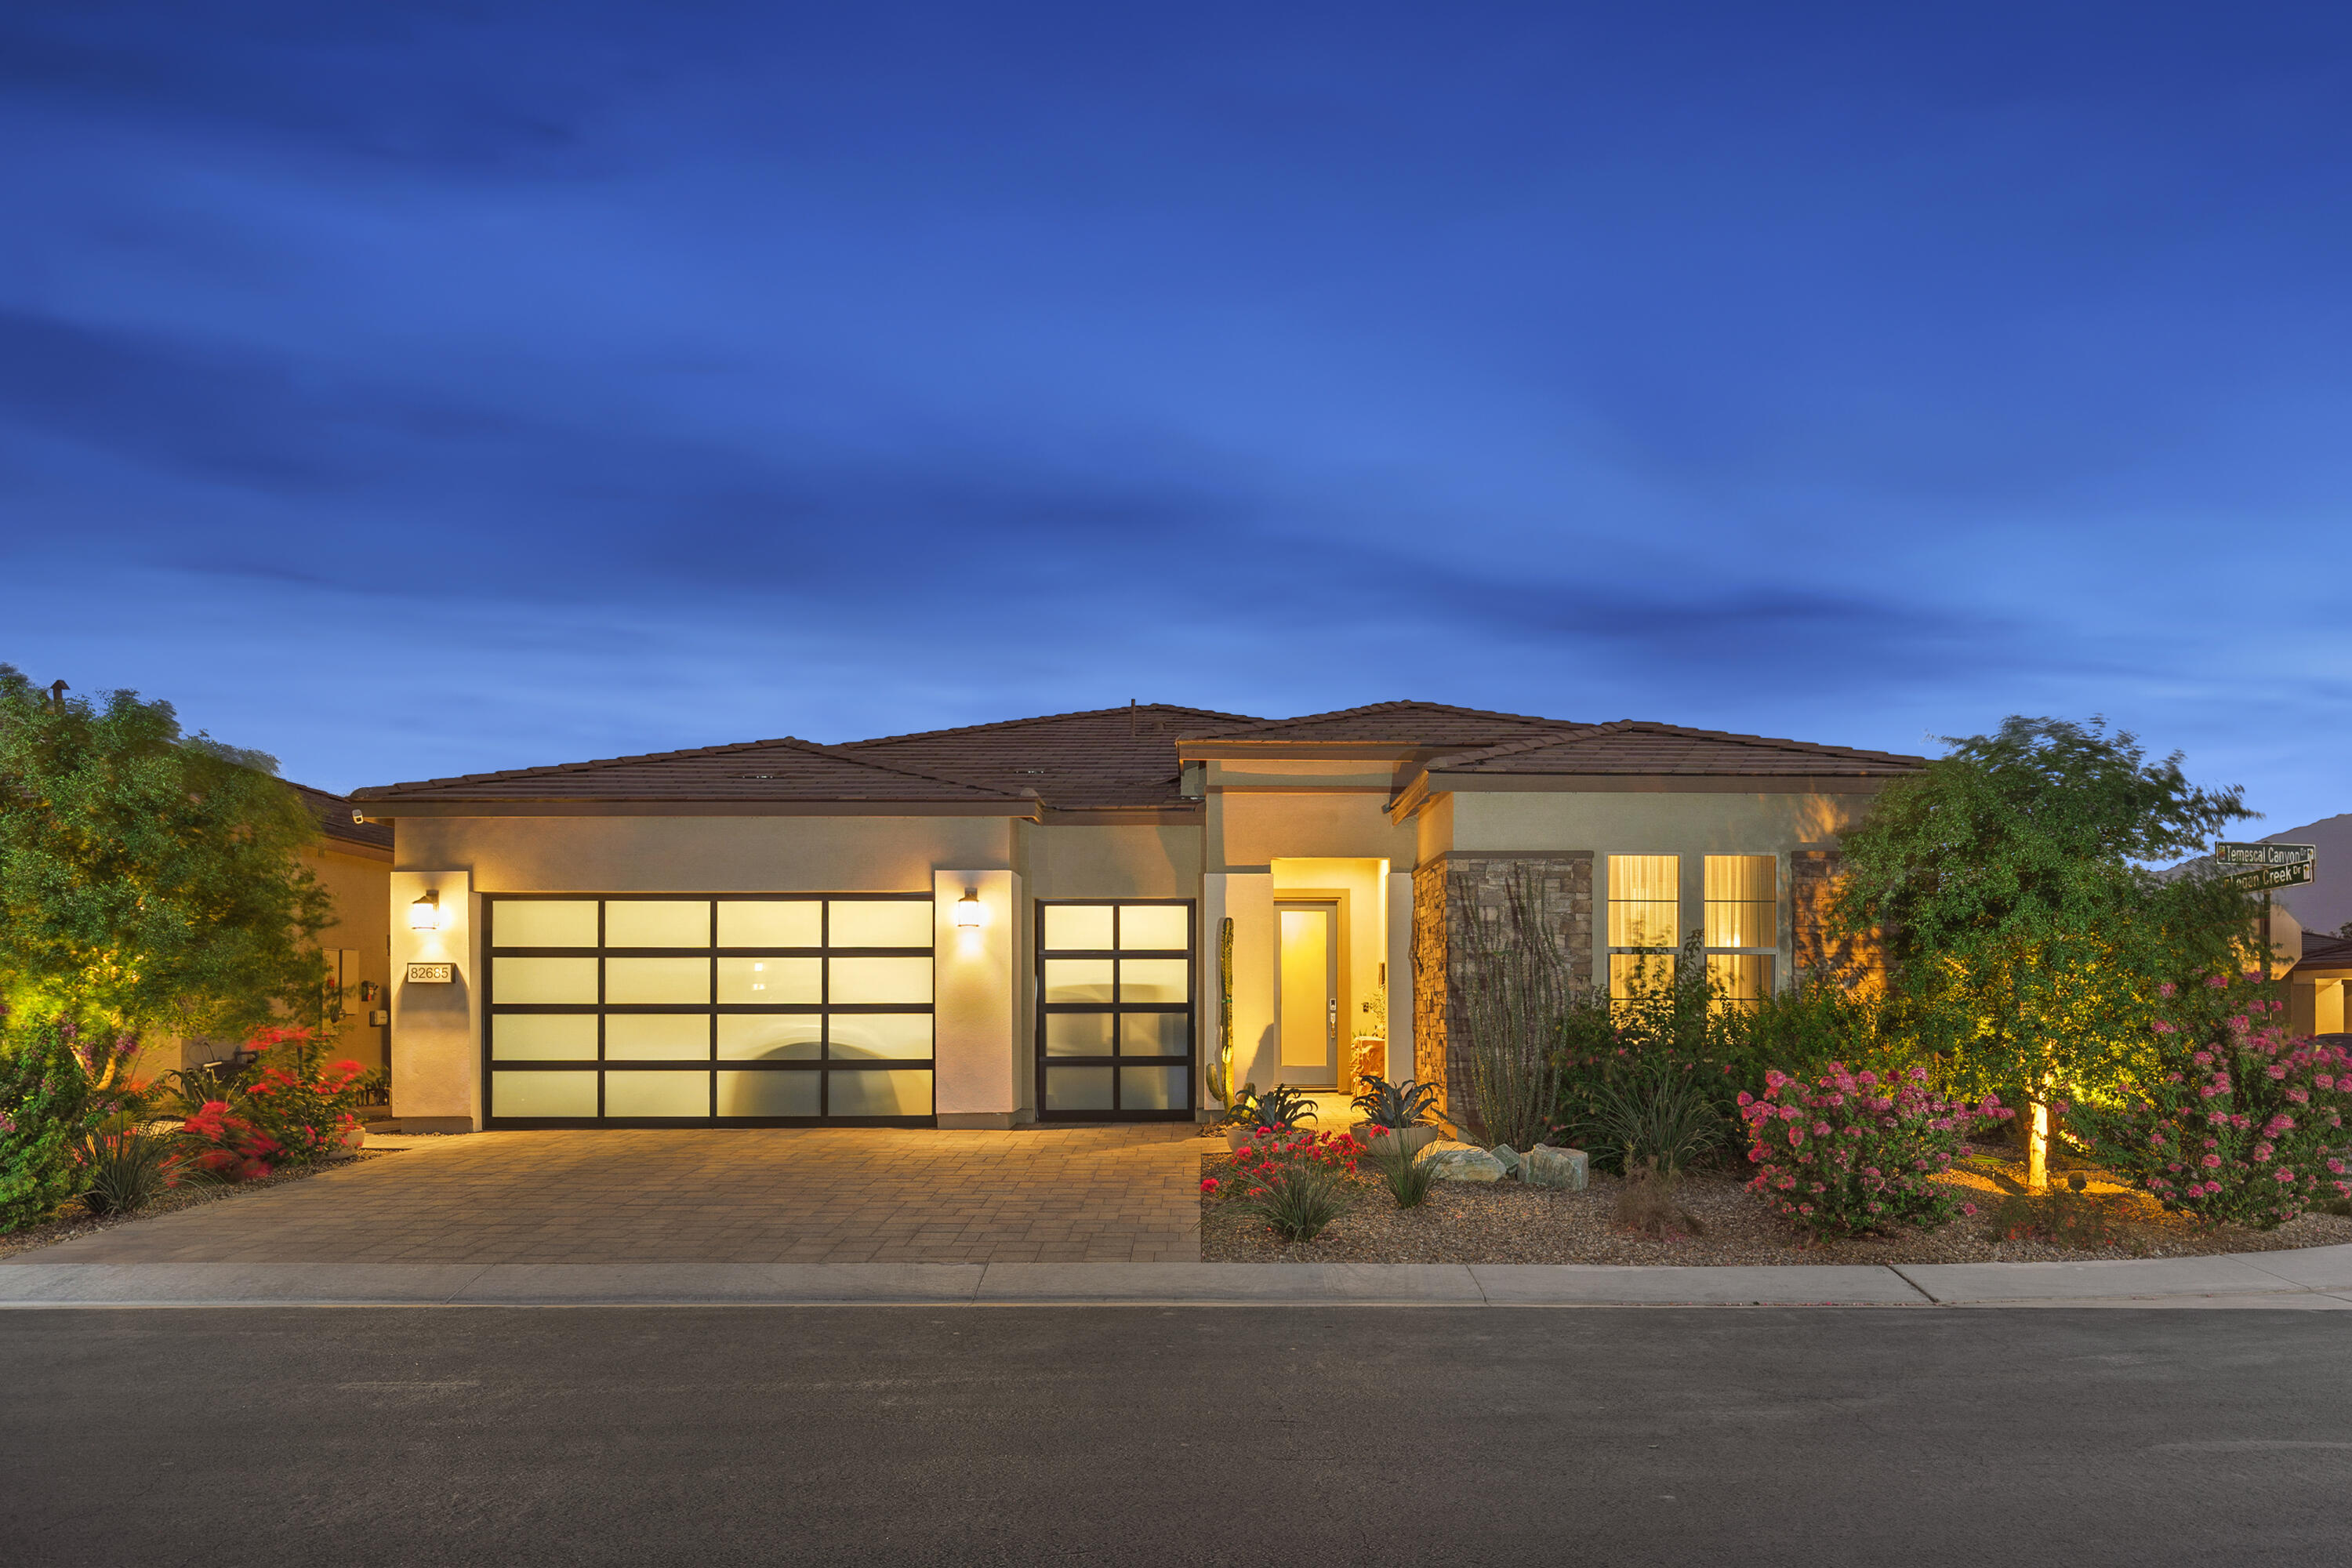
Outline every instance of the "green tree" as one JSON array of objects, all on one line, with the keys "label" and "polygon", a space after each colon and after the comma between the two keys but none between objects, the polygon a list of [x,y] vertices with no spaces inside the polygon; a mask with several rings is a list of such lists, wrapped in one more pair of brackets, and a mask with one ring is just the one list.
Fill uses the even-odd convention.
[{"label": "green tree", "polygon": [[299,853],[318,838],[318,826],[298,795],[273,777],[274,760],[182,732],[170,704],[112,690],[100,705],[40,690],[12,667],[0,664],[0,999],[25,1015],[73,1017],[108,1030],[237,1035],[288,1014],[305,1019],[316,1013],[327,973],[314,937],[333,920],[332,905]]},{"label": "green tree", "polygon": [[1844,875],[1832,916],[1851,937],[1880,933],[1893,1004],[1965,1093],[2023,1087],[2034,1101],[2029,1138],[2030,1182],[2044,1184],[2049,1101],[2078,1093],[2112,1094],[2146,1068],[2159,986],[2242,968],[2259,902],[2233,883],[2200,870],[2166,877],[2151,868],[2200,852],[2225,825],[2252,816],[2236,786],[2211,792],[2188,784],[2178,753],[2151,763],[2132,734],[2060,720],[2010,717],[1993,735],[1946,740],[1951,750],[1919,775],[1890,784],[1843,843]]}]

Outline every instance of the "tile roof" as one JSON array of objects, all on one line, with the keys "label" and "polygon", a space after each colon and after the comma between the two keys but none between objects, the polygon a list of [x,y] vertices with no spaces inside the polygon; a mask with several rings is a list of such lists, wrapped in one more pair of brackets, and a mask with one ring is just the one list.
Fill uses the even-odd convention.
[{"label": "tile roof", "polygon": [[352,799],[362,802],[479,801],[636,801],[785,802],[848,801],[1024,804],[1026,792],[944,778],[792,737],[378,786],[355,791]]},{"label": "tile roof", "polygon": [[1478,710],[1417,700],[1395,700],[1284,720],[1267,721],[1223,731],[1183,735],[1182,739],[1225,739],[1246,741],[1352,742],[1421,746],[1489,745],[1566,729],[1585,727],[1577,721]]},{"label": "tile roof", "polygon": [[1694,729],[1641,721],[1617,721],[1500,744],[1475,752],[1453,754],[1432,762],[1432,774],[1544,774],[1886,775],[1912,773],[1926,765],[1925,758],[1788,740]]},{"label": "tile roof", "polygon": [[1176,741],[1262,724],[1251,717],[1154,702],[844,742],[843,752],[1004,789],[1033,791],[1056,808],[1181,805]]},{"label": "tile roof", "polygon": [[304,802],[328,838],[389,850],[394,844],[393,829],[386,824],[354,822],[349,798],[291,781],[279,781],[288,784]]},{"label": "tile roof", "polygon": [[2315,932],[2305,932],[2298,967],[2310,969],[2352,967],[2352,938]]}]

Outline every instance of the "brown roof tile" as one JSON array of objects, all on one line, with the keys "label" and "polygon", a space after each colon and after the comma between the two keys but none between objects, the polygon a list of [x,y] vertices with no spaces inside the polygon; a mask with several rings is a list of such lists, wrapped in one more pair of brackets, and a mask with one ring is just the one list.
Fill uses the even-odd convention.
[{"label": "brown roof tile", "polygon": [[1909,773],[1926,765],[1925,758],[1788,740],[1691,729],[1647,721],[1620,721],[1501,744],[1475,752],[1444,757],[1431,764],[1432,774],[1543,774],[1871,775]]},{"label": "brown roof tile", "polygon": [[1033,790],[1055,808],[1141,807],[1181,805],[1175,741],[1259,724],[1260,721],[1240,715],[1156,703],[1053,715],[846,742],[842,751],[1001,788]]},{"label": "brown roof tile", "polygon": [[1584,727],[1578,721],[1484,710],[1417,700],[1396,700],[1202,733],[1187,733],[1182,739],[1225,739],[1242,741],[1351,742],[1433,747],[1495,744],[1564,729]]},{"label": "brown roof tile", "polygon": [[294,790],[311,812],[327,837],[343,842],[387,849],[393,847],[393,829],[385,824],[354,822],[351,800],[346,797],[289,781],[282,781]]},{"label": "brown roof tile", "polygon": [[786,738],[372,787],[354,792],[352,799],[364,802],[562,800],[779,802],[830,801],[1022,803],[1024,792],[945,778],[799,739]]}]

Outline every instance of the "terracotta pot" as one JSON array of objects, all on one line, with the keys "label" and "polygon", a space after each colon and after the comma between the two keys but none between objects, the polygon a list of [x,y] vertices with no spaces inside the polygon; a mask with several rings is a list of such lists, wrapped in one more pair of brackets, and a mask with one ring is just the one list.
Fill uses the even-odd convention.
[{"label": "terracotta pot", "polygon": [[1249,1142],[1255,1130],[1250,1127],[1235,1126],[1226,1129],[1225,1137],[1229,1151],[1237,1152]]}]

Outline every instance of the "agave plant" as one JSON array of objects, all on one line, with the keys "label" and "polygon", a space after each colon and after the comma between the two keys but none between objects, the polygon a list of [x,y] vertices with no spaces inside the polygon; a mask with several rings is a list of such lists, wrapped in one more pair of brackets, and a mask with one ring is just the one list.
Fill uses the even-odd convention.
[{"label": "agave plant", "polygon": [[1271,1128],[1297,1125],[1303,1121],[1320,1120],[1312,1101],[1304,1092],[1287,1085],[1278,1085],[1262,1094],[1244,1096],[1240,1108],[1244,1113],[1241,1120],[1252,1127]]},{"label": "agave plant", "polygon": [[1350,1102],[1370,1126],[1397,1131],[1439,1121],[1433,1106],[1439,1092],[1436,1085],[1419,1083],[1410,1078],[1402,1084],[1394,1084],[1376,1075],[1362,1075],[1359,1079],[1368,1087]]}]

